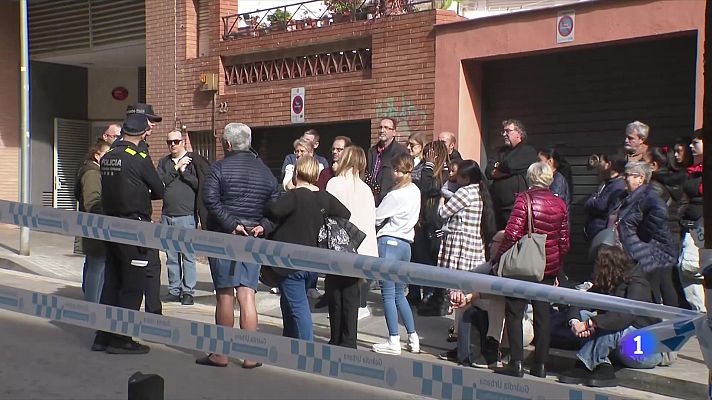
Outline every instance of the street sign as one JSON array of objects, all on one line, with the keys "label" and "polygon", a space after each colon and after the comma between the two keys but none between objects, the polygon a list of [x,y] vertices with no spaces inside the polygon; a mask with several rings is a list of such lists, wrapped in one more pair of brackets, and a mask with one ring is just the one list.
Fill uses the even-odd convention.
[{"label": "street sign", "polygon": [[305,116],[305,91],[304,87],[300,87],[296,88],[291,88],[291,100],[290,104],[291,116],[291,123],[304,123],[305,121],[304,114]]},{"label": "street sign", "polygon": [[570,42],[574,41],[575,15],[575,10],[566,10],[558,12],[556,23],[556,32],[557,44]]}]

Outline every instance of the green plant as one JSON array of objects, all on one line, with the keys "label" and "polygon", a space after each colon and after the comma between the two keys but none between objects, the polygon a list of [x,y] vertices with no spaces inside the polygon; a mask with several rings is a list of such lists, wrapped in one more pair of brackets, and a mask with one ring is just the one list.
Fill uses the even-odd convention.
[{"label": "green plant", "polygon": [[328,10],[333,14],[337,14],[350,15],[355,12],[363,11],[362,6],[364,2],[361,0],[324,0],[324,4],[326,5]]},{"label": "green plant", "polygon": [[267,20],[273,25],[278,24],[276,25],[281,25],[285,26],[292,17],[291,13],[285,9],[281,8],[277,9],[271,14],[267,16]]},{"label": "green plant", "polygon": [[449,9],[452,5],[453,2],[459,4],[463,3],[462,2],[462,0],[440,0],[440,3],[439,8],[445,10]]}]

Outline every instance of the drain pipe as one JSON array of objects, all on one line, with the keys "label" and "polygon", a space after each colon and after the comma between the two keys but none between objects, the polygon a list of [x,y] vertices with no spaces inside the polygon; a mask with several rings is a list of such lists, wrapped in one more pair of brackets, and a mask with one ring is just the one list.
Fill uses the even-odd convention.
[{"label": "drain pipe", "polygon": [[[20,0],[20,36],[21,40],[20,63],[20,98],[21,102],[20,107],[21,112],[20,131],[20,187],[19,185],[20,203],[30,203],[30,108],[29,101],[30,97],[29,64],[28,21],[27,4],[28,0]],[[29,256],[30,251],[29,244],[29,228],[23,225],[20,229],[20,242],[19,251],[20,255]]]}]

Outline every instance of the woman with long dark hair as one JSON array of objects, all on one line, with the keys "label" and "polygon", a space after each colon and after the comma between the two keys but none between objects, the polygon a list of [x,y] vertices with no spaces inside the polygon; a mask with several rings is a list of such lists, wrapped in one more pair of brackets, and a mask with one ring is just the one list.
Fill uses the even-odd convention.
[{"label": "woman with long dark hair", "polygon": [[[448,149],[443,141],[435,141],[425,145],[423,152],[425,163],[421,173],[420,181],[418,185],[421,195],[421,209],[413,249],[413,261],[433,266],[437,265],[437,258],[443,234],[442,229],[442,221],[437,212],[441,196],[441,191],[443,184],[447,179]],[[414,292],[416,298],[410,297],[418,304],[418,314],[425,316],[439,316],[446,315],[448,305],[445,290],[440,288],[423,288],[423,296],[420,302],[416,301],[419,295],[417,286]]]},{"label": "woman with long dark hair", "polygon": [[570,204],[573,191],[573,182],[571,166],[565,158],[554,148],[551,148],[539,151],[538,156],[540,161],[545,162],[554,170],[554,179],[550,187],[550,191],[559,197],[569,206]]},{"label": "woman with long dark hair", "polygon": [[660,268],[658,272],[659,276],[651,281],[655,302],[672,306],[678,306],[679,302],[673,279],[673,270],[681,251],[681,230],[679,222],[681,217],[681,208],[684,198],[684,194],[682,190],[682,185],[686,177],[683,171],[675,172],[670,167],[670,157],[663,149],[656,147],[650,147],[644,157],[645,161],[651,166],[652,172],[650,183],[651,189],[657,193],[666,205],[668,213],[667,224],[671,237],[673,255],[675,256],[673,264]]},{"label": "woman with long dark hair", "polygon": [[[658,322],[654,318],[636,316],[632,314],[613,312],[602,310],[582,310],[577,307],[571,307],[568,314],[571,331],[579,338],[588,340],[577,353],[578,361],[575,368],[564,372],[559,381],[565,383],[602,387],[615,386],[615,375],[609,355],[615,350],[619,359],[626,366],[632,368],[652,368],[662,361],[661,353],[635,355],[633,351],[620,351],[620,339],[629,332]],[[634,263],[620,247],[603,245],[599,249],[595,260],[592,292],[646,302],[651,302],[651,290],[642,268]]]},{"label": "woman with long dark hair", "polygon": [[595,167],[598,171],[601,183],[597,189],[587,200],[584,205],[584,209],[587,215],[587,219],[584,230],[586,239],[590,241],[602,230],[606,228],[610,211],[617,206],[625,195],[625,188],[624,173],[627,160],[622,154],[617,153],[611,155],[603,154],[597,157],[597,161]]}]

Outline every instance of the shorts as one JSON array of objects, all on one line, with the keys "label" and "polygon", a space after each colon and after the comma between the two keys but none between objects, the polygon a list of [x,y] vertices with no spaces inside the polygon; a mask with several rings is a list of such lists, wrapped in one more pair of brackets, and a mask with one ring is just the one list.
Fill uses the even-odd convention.
[{"label": "shorts", "polygon": [[[209,258],[209,262],[213,283],[215,289],[234,288],[242,286],[248,287],[256,291],[258,286],[261,264],[247,263],[238,261],[213,258]],[[234,270],[231,274],[231,264],[234,263]]]}]

